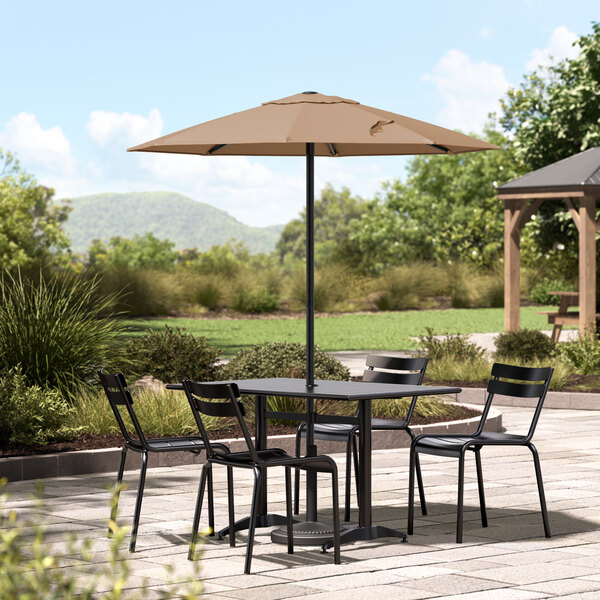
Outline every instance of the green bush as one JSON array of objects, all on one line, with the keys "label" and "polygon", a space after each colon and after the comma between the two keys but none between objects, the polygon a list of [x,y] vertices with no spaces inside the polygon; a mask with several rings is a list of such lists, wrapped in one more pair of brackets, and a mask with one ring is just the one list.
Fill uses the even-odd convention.
[{"label": "green bush", "polygon": [[550,359],[555,349],[556,344],[546,335],[538,330],[522,329],[518,331],[511,331],[500,333],[495,339],[496,350],[494,356],[496,359],[517,359],[522,361]]},{"label": "green bush", "polygon": [[483,273],[475,271],[472,267],[458,262],[447,267],[447,275],[449,282],[449,290],[452,300],[452,307],[457,308],[480,307],[498,307],[503,306],[504,298],[504,283],[503,274],[499,272],[489,272]]},{"label": "green bush", "polygon": [[[222,374],[224,379],[246,379],[284,377],[291,378],[306,378],[306,345],[298,343],[278,342],[268,342],[264,344],[241,350],[225,367]],[[322,350],[315,348],[315,378],[326,380],[350,380],[350,372],[342,363]],[[267,401],[270,410],[297,412],[305,412],[305,400],[300,398],[269,397]],[[352,403],[348,403],[349,412],[353,410]]]},{"label": "green bush", "polygon": [[458,361],[467,361],[482,358],[486,351],[475,344],[468,341],[468,336],[460,334],[443,334],[443,337],[436,337],[431,328],[426,328],[426,335],[419,337],[419,346],[430,360],[436,361],[445,358]]},{"label": "green bush", "polygon": [[70,412],[69,405],[57,390],[45,389],[36,385],[28,386],[26,379],[22,372],[20,367],[15,367],[0,378],[0,443],[7,444],[22,444],[29,445],[46,443],[52,440],[68,437],[72,432],[64,427]]},{"label": "green bush", "polygon": [[251,290],[240,290],[234,294],[231,305],[234,310],[244,313],[253,313],[255,314],[275,311],[278,307],[278,302],[276,298],[268,289],[262,288]]},{"label": "green bush", "polygon": [[125,326],[108,314],[115,298],[99,294],[99,282],[95,278],[90,280],[75,275],[65,276],[56,274],[46,279],[41,277],[36,282],[6,275],[0,279],[0,374],[20,365],[28,384],[58,389],[66,395],[81,385],[88,385],[97,381],[96,371],[101,364],[110,367],[122,364],[123,357],[119,353],[117,339]]},{"label": "green bush", "polygon": [[[314,306],[316,311],[323,312],[332,311],[336,305],[347,299],[348,295],[348,283],[349,275],[347,269],[339,265],[329,265],[324,267],[317,269],[315,273],[314,294]],[[304,269],[298,269],[292,275],[289,282],[289,296],[298,309],[306,306],[306,273]]]},{"label": "green bush", "polygon": [[572,286],[560,280],[552,280],[545,278],[540,282],[539,282],[532,287],[529,293],[529,299],[533,302],[546,305],[559,305],[561,301],[561,296],[551,295],[547,292],[556,291],[563,291],[571,289]]},{"label": "green bush", "polygon": [[210,310],[216,309],[223,299],[222,282],[216,276],[208,275],[197,275],[193,280],[188,282],[192,289],[192,295],[191,299],[202,306]]},{"label": "green bush", "polygon": [[596,335],[588,334],[583,336],[579,336],[577,339],[558,344],[556,344],[556,351],[558,356],[568,362],[576,373],[581,374],[594,374],[596,375],[600,373],[600,340]]},{"label": "green bush", "polygon": [[150,375],[166,383],[173,383],[180,382],[184,377],[196,381],[207,381],[214,380],[217,376],[218,369],[216,363],[220,354],[220,350],[208,345],[205,338],[197,337],[186,333],[179,328],[171,328],[167,326],[161,331],[149,331],[146,335],[130,339],[126,345],[126,352],[131,363],[131,371],[130,376],[138,377]]}]

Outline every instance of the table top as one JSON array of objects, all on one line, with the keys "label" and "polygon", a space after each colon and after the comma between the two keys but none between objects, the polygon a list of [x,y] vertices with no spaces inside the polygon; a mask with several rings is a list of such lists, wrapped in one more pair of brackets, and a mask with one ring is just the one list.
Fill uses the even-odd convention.
[{"label": "table top", "polygon": [[[461,388],[455,387],[359,382],[345,381],[315,380],[315,388],[307,388],[305,379],[291,378],[268,378],[260,379],[234,380],[242,394],[297,397],[319,399],[354,400],[379,399],[431,395],[452,394],[461,392]],[[168,384],[167,389],[183,390],[182,384]]]}]

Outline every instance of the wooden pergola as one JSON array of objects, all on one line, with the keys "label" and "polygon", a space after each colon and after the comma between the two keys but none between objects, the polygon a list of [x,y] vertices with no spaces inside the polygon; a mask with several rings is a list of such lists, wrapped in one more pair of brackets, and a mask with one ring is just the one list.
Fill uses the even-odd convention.
[{"label": "wooden pergola", "polygon": [[595,221],[596,201],[600,196],[600,147],[595,147],[532,172],[498,187],[498,198],[504,200],[505,225],[504,230],[505,252],[505,330],[519,330],[520,323],[520,230],[545,200],[558,200],[565,201],[579,233],[579,333],[594,329],[596,313],[596,235],[600,227],[600,221]]}]

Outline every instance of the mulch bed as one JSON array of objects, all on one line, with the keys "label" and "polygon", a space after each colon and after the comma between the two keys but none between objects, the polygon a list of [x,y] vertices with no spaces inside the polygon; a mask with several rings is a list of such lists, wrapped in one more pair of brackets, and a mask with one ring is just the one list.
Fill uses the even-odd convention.
[{"label": "mulch bed", "polygon": [[[71,440],[51,443],[43,445],[18,445],[0,446],[0,457],[23,456],[39,454],[47,454],[83,450],[119,447],[123,445],[123,438],[121,434],[83,434],[79,438]],[[413,417],[411,425],[419,425],[454,420],[465,419],[478,416],[479,412],[460,406],[453,406],[452,416],[447,416],[426,418],[418,417]],[[233,423],[231,426],[220,430],[211,432],[211,439],[218,439],[239,438],[243,436],[239,425]],[[278,435],[295,434],[297,427],[293,425],[268,424],[268,435]],[[248,422],[248,427],[252,435],[254,435],[254,426]]]}]

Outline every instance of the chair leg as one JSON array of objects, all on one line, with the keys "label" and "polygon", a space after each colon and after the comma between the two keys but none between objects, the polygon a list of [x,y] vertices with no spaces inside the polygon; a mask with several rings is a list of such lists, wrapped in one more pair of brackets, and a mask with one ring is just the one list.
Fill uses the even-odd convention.
[{"label": "chair leg", "polygon": [[456,540],[456,543],[462,543],[463,531],[463,512],[464,490],[464,452],[463,450],[459,456],[458,488],[457,511]]},{"label": "chair leg", "polygon": [[291,479],[291,467],[285,467],[285,476],[286,498],[286,514],[287,532],[288,550],[288,554],[294,554],[293,529],[292,504]]},{"label": "chair leg", "polygon": [[[299,514],[299,508],[300,486],[300,470],[296,468],[295,472],[294,489],[294,514]],[[298,458],[301,452],[301,431],[299,427],[296,433],[295,448],[295,454]]]},{"label": "chair leg", "polygon": [[475,450],[475,455],[477,475],[478,486],[480,505],[480,509],[482,525],[484,528],[488,526],[484,488],[482,470],[482,466],[480,453],[480,449]]},{"label": "chair leg", "polygon": [[139,522],[141,510],[143,494],[144,489],[148,458],[148,454],[145,450],[142,454],[142,463],[139,483],[134,515],[133,525],[130,542],[129,551],[134,553],[136,544]]},{"label": "chair leg", "polygon": [[[113,498],[111,500],[111,511],[110,520],[115,523],[116,519],[119,499],[122,486],[123,477],[128,447],[127,446],[123,446],[121,454],[120,464],[119,466],[115,490]],[[112,531],[109,525],[108,533],[109,537],[112,535]]]},{"label": "chair leg", "polygon": [[409,464],[408,507],[407,533],[411,535],[413,534],[414,514],[414,487],[416,454],[417,454],[413,444],[411,446]]},{"label": "chair leg", "polygon": [[354,436],[352,434],[347,437],[346,454],[346,465],[345,488],[345,508],[344,519],[346,522],[350,521],[350,507],[351,485],[352,457],[352,441]]},{"label": "chair leg", "polygon": [[332,492],[333,514],[333,526],[334,532],[333,536],[334,546],[334,564],[341,564],[340,541],[340,530],[339,507],[339,502],[338,479],[337,474],[334,470],[332,473]]},{"label": "chair leg", "polygon": [[213,483],[213,479],[212,464],[208,462],[207,472],[208,494],[209,525],[210,533],[209,531],[209,536],[214,536],[215,525],[214,516],[214,504]]},{"label": "chair leg", "polygon": [[191,541],[188,553],[188,560],[194,560],[198,534],[198,530],[202,505],[206,482],[208,465],[210,463],[205,463],[202,468],[198,491],[194,516]]},{"label": "chair leg", "polygon": [[542,514],[544,529],[546,538],[551,538],[551,533],[546,503],[539,457],[536,447],[530,443],[528,447],[531,451],[533,456],[539,495]]},{"label": "chair leg", "polygon": [[360,506],[360,497],[359,493],[360,489],[359,459],[358,453],[357,440],[357,435],[356,431],[352,437],[352,446],[354,467],[355,477],[355,482],[357,497],[357,505]]},{"label": "chair leg", "polygon": [[248,531],[247,548],[246,553],[244,573],[249,575],[251,564],[254,538],[256,523],[256,517],[259,494],[262,476],[261,469],[254,467],[254,474],[255,480],[252,499],[252,503]]},{"label": "chair leg", "polygon": [[233,471],[232,467],[227,467],[227,476],[228,498],[229,526],[229,539],[231,548],[236,546],[235,518],[234,499],[234,490]]},{"label": "chair leg", "polygon": [[420,504],[421,508],[421,512],[423,516],[427,515],[427,510],[424,491],[423,481],[421,472],[420,463],[418,452],[415,456],[415,467],[419,496]]}]

